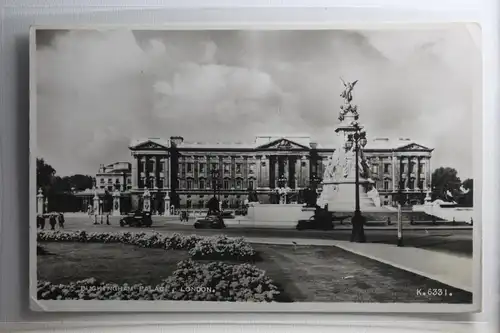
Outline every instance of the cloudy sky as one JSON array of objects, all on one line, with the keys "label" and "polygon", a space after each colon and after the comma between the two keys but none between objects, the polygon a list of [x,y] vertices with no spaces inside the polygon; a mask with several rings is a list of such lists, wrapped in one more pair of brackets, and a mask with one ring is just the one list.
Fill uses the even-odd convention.
[{"label": "cloudy sky", "polygon": [[339,95],[343,88],[340,78],[359,81],[354,92],[354,101],[370,137],[407,137],[435,148],[432,167],[449,166],[457,168],[462,179],[472,177],[472,110],[474,81],[480,67],[480,51],[465,26],[454,26],[437,30],[315,31],[39,31],[37,35],[37,119],[38,153],[62,175],[78,173],[95,174],[100,164],[131,159],[128,145],[133,138],[182,136],[188,141],[237,141],[252,142],[256,134],[310,134],[318,142],[330,143],[338,140],[334,132],[341,100]]}]

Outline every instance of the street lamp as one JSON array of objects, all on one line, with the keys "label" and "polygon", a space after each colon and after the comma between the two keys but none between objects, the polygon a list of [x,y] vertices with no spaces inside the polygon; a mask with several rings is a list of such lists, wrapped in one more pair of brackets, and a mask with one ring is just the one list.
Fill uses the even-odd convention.
[{"label": "street lamp", "polygon": [[351,220],[352,226],[351,242],[366,242],[364,231],[364,218],[361,213],[360,209],[359,176],[360,171],[359,168],[359,160],[360,150],[367,145],[366,133],[357,123],[353,123],[353,134],[349,134],[346,143],[346,148],[350,150],[354,145],[355,155],[355,208],[354,215]]},{"label": "street lamp", "polygon": [[170,139],[170,151],[171,159],[170,182],[171,189],[170,193],[170,197],[173,202],[174,208],[179,208],[178,205],[177,193],[176,192],[178,184],[178,180],[179,158],[179,152],[178,147],[183,141],[183,137],[177,136],[171,136]]},{"label": "street lamp", "polygon": [[217,191],[219,187],[218,181],[219,175],[219,171],[215,168],[211,170],[212,186],[214,197],[216,197]]}]

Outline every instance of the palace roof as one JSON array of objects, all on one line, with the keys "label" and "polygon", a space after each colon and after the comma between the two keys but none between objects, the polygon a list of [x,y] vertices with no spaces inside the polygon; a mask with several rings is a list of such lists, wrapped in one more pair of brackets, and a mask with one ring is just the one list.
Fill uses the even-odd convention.
[{"label": "palace roof", "polygon": [[[271,149],[284,145],[291,148],[304,149],[310,149],[315,145],[317,149],[321,149],[332,150],[337,148],[337,144],[321,144],[313,142],[310,136],[304,135],[291,135],[289,136],[271,135],[265,136],[257,136],[254,142],[250,143],[236,142],[183,142],[177,146],[182,149],[232,149],[236,150],[240,149],[244,150],[261,148],[262,149]],[[366,150],[391,150],[406,149],[432,151],[432,149],[417,143],[407,138],[392,139],[386,138],[375,138],[367,143]],[[131,141],[129,148],[133,150],[140,149],[168,149],[170,145],[169,139],[151,138]]]}]

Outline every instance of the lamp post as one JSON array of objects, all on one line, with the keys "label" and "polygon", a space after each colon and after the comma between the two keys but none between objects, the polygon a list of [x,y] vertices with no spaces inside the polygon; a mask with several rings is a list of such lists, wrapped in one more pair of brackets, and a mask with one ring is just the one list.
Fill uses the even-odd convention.
[{"label": "lamp post", "polygon": [[346,142],[346,148],[350,150],[354,145],[355,155],[355,208],[354,215],[351,220],[352,226],[351,242],[359,242],[363,243],[366,242],[364,231],[364,224],[365,220],[361,213],[360,208],[360,197],[359,186],[360,188],[359,175],[360,172],[359,167],[359,160],[360,150],[367,144],[366,133],[356,121],[353,125],[353,133],[348,135],[348,138]]},{"label": "lamp post", "polygon": [[218,181],[219,175],[219,171],[216,169],[212,169],[211,172],[212,184],[212,188],[214,197],[216,197],[218,188],[219,186]]},{"label": "lamp post", "polygon": [[171,189],[170,194],[170,199],[175,208],[179,208],[178,205],[177,193],[176,193],[178,185],[178,180],[179,152],[178,147],[183,141],[183,137],[177,136],[171,136],[170,139],[170,150],[171,160],[170,181],[170,185]]}]

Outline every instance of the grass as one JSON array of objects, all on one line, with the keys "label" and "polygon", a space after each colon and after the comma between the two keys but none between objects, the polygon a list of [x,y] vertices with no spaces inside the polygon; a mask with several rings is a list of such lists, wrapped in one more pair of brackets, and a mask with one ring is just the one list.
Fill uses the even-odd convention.
[{"label": "grass", "polygon": [[39,279],[63,284],[92,277],[108,282],[133,284],[138,283],[157,285],[174,271],[178,262],[189,258],[187,251],[178,250],[172,251],[166,251],[162,249],[156,249],[142,248],[125,244],[83,243],[70,243],[44,242],[43,247],[54,255],[47,256],[38,256],[37,270]]},{"label": "grass", "polygon": [[[254,248],[258,251],[262,260],[254,263],[259,268],[264,269],[283,293],[280,301],[324,302],[437,303],[472,303],[472,294],[358,255],[334,247],[318,246],[299,246],[295,249],[287,245],[275,245],[253,244]],[[38,278],[55,283],[66,283],[91,277],[113,283],[141,283],[155,285],[170,275],[176,268],[177,262],[190,258],[186,251],[177,250],[167,251],[160,249],[147,249],[129,245],[119,244],[84,243],[48,243],[43,244],[44,248],[53,254],[49,256],[38,256]],[[418,290],[441,289],[448,291],[452,296],[430,297],[418,296]]]},{"label": "grass", "polygon": [[[292,295],[295,301],[314,302],[341,302],[420,303],[472,303],[472,294],[429,279],[343,250],[336,247],[316,246],[298,246],[294,252],[293,247],[285,245],[275,245],[253,244],[254,248],[261,253],[263,261],[255,265],[267,271],[268,275]],[[419,289],[423,291],[430,289],[445,289],[453,296],[437,296],[425,297],[418,294]]]}]

